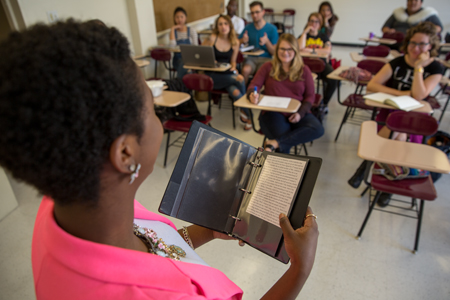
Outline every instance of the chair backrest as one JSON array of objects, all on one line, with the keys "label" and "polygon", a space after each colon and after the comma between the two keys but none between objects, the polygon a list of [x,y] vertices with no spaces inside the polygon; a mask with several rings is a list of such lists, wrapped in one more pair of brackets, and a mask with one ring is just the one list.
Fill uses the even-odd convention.
[{"label": "chair backrest", "polygon": [[295,15],[296,11],[293,9],[284,9],[283,12],[283,14],[288,15]]},{"label": "chair backrest", "polygon": [[274,13],[274,9],[270,8],[264,8],[266,14],[267,13]]},{"label": "chair backrest", "polygon": [[438,123],[436,119],[429,115],[421,113],[415,112],[395,111],[390,113],[386,120],[386,125],[390,130],[410,134],[426,136],[430,136],[436,133],[438,129]]},{"label": "chair backrest", "polygon": [[363,55],[365,56],[382,57],[386,57],[388,56],[390,52],[390,48],[386,46],[382,45],[377,45],[379,46],[366,46],[363,50]]},{"label": "chair backrest", "polygon": [[405,35],[401,32],[395,31],[397,32],[391,33],[385,33],[383,34],[383,38],[392,39],[396,40],[399,44],[403,42]]},{"label": "chair backrest", "polygon": [[324,61],[321,59],[317,58],[303,57],[304,64],[308,66],[312,72],[317,74],[323,72],[326,66]]},{"label": "chair backrest", "polygon": [[158,48],[151,50],[150,56],[155,60],[160,61],[170,61],[171,57],[171,54],[169,50],[161,48]]},{"label": "chair backrest", "polygon": [[236,63],[239,64],[243,62],[244,61],[244,57],[242,53],[242,52],[239,51],[236,59]]},{"label": "chair backrest", "polygon": [[209,92],[213,90],[214,83],[211,77],[208,76],[204,74],[198,74],[194,73],[192,74],[187,74],[183,76],[183,82],[188,89],[191,90],[200,91],[204,91]]},{"label": "chair backrest", "polygon": [[374,75],[385,65],[385,62],[373,60],[361,60],[357,65],[357,67],[368,71]]}]

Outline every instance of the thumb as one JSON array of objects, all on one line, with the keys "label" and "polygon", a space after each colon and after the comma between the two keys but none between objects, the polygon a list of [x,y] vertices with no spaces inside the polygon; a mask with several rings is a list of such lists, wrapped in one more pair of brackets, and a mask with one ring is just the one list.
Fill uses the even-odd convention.
[{"label": "thumb", "polygon": [[267,37],[267,33],[265,31],[264,36]]},{"label": "thumb", "polygon": [[247,29],[244,34],[247,35],[248,33]]},{"label": "thumb", "polygon": [[282,230],[283,234],[285,238],[288,237],[292,236],[295,232],[289,220],[286,215],[281,213],[279,216],[280,226]]}]

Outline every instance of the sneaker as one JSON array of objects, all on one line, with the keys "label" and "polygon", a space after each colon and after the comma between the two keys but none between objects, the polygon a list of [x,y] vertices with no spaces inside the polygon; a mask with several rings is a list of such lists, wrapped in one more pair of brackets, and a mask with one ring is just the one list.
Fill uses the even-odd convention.
[{"label": "sneaker", "polygon": [[252,129],[253,128],[251,123],[245,123],[244,127],[244,131],[248,131]]}]

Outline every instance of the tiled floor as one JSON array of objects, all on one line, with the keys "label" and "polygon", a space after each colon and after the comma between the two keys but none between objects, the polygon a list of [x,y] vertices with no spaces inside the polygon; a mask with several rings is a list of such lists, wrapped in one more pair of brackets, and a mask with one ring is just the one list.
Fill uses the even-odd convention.
[{"label": "tiled floor", "polygon": [[[439,197],[435,202],[426,203],[419,251],[415,256],[409,251],[413,248],[416,221],[393,215],[374,212],[360,241],[356,240],[355,236],[362,222],[367,209],[367,197],[359,197],[362,187],[355,191],[346,182],[361,161],[356,154],[359,132],[359,126],[345,125],[338,141],[333,141],[345,109],[334,98],[330,104],[330,112],[324,121],[325,135],[308,148],[309,154],[323,158],[323,166],[310,204],[317,215],[320,233],[318,249],[314,269],[299,298],[312,299],[450,299],[450,220],[450,175],[444,175],[436,184]],[[20,203],[19,207],[0,222],[0,299],[34,299],[34,294],[30,258],[30,246],[34,219],[39,203],[39,198],[34,190],[24,185],[13,182],[13,188]],[[259,299],[288,267],[248,247],[239,247],[236,242],[214,241],[198,249],[198,253],[212,266],[221,270],[244,290],[244,299]],[[140,188],[136,198],[151,210],[156,211],[177,158],[178,149],[171,147],[167,168],[163,168],[164,147],[161,147],[154,171]],[[212,114],[214,127],[256,146],[261,145],[262,137],[252,132],[245,132],[240,128],[232,129],[230,110],[213,108]],[[347,54],[355,48],[334,47],[333,55],[343,59],[343,65],[354,65]],[[450,116],[445,116],[440,130],[450,132]],[[354,89],[354,85],[346,83],[341,88],[344,97]],[[201,112],[206,112],[206,103],[199,103]],[[182,225],[180,221],[174,220],[177,226]]]}]

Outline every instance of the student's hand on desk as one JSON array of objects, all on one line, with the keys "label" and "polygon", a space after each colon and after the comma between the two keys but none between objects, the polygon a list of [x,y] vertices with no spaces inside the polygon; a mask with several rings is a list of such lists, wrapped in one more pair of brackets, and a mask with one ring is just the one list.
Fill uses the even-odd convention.
[{"label": "student's hand on desk", "polygon": [[[314,217],[310,216],[304,220],[304,226],[295,230],[293,228],[290,223],[288,218],[284,214],[280,214],[280,225],[283,232],[286,250],[291,260],[291,265],[297,268],[309,275],[310,272],[313,266],[317,245],[319,232],[317,223]],[[309,206],[306,212],[306,216],[313,214],[312,210]]]},{"label": "student's hand on desk", "polygon": [[301,117],[299,113],[297,112],[295,113],[290,116],[289,117],[288,119],[290,123],[298,123],[301,119]]},{"label": "student's hand on desk", "polygon": [[259,93],[252,93],[249,95],[249,99],[252,104],[258,104],[259,100]]},{"label": "student's hand on desk", "polygon": [[260,44],[262,46],[266,44],[267,44],[267,43],[269,40],[267,34],[268,33],[264,33],[264,34],[260,39],[259,45]]}]

